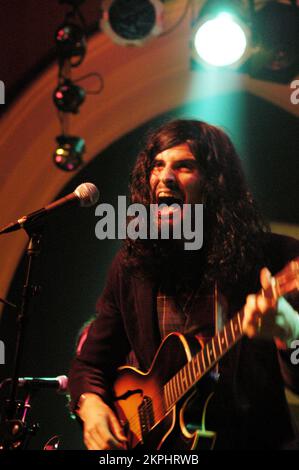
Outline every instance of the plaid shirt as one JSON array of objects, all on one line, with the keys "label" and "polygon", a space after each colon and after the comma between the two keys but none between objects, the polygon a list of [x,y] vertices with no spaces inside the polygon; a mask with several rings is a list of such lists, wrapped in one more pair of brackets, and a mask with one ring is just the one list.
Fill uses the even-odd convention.
[{"label": "plaid shirt", "polygon": [[[215,333],[215,313],[216,307],[215,294],[214,290],[207,294],[201,294],[197,291],[193,291],[186,293],[179,298],[164,292],[160,289],[157,295],[157,310],[160,332],[162,339],[170,333],[177,331],[185,334],[191,331],[198,333],[203,338],[211,338]],[[220,327],[218,322],[218,328]]]},{"label": "plaid shirt", "polygon": [[[156,308],[160,333],[162,341],[170,332],[180,332],[184,334],[190,333],[195,334],[205,342],[215,335],[215,319],[216,305],[218,312],[218,330],[221,329],[226,316],[226,300],[216,291],[217,298],[215,300],[215,289],[207,294],[201,294],[197,291],[187,292],[179,296],[174,296],[169,292],[165,292],[160,288],[157,293],[156,302]],[[135,367],[139,367],[134,351],[131,351],[126,360],[126,364]]]}]

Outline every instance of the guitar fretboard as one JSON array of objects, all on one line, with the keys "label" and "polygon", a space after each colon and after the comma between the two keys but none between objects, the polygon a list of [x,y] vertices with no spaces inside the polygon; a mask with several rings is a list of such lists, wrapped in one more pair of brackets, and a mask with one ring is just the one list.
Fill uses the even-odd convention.
[{"label": "guitar fretboard", "polygon": [[185,393],[195,385],[197,381],[205,375],[208,371],[214,367],[219,360],[243,335],[242,324],[244,313],[242,309],[229,321],[227,323],[222,330],[217,333],[197,354],[192,357],[191,361],[187,362],[185,366],[164,385],[164,397],[166,409],[171,408],[179,399],[183,397]]}]

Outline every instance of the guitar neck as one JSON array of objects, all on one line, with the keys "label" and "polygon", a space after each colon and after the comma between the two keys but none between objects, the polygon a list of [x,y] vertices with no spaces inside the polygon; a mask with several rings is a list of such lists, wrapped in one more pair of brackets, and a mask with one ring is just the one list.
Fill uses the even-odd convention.
[{"label": "guitar neck", "polygon": [[164,386],[164,398],[167,409],[172,407],[181,398],[211,369],[215,366],[220,359],[226,354],[228,350],[232,348],[243,335],[242,325],[244,314],[243,308],[234,317],[228,321],[221,331],[220,331],[196,354],[192,357],[190,361],[173,376]]}]

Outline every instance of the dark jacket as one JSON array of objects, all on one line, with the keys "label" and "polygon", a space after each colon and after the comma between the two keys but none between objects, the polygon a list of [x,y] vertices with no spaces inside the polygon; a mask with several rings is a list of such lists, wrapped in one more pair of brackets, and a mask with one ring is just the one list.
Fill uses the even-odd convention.
[{"label": "dark jacket", "polygon": [[[273,341],[250,340],[245,336],[226,356],[219,367],[223,377],[220,381],[219,406],[224,413],[223,424],[223,437],[218,440],[218,448],[277,448],[292,440],[294,433],[284,393],[284,384],[299,394],[299,365],[292,365],[290,361],[290,351],[278,352]],[[73,361],[69,375],[69,385],[72,401],[70,406],[73,410],[82,392],[92,392],[98,394],[109,403],[111,398],[110,392],[117,367],[125,363],[130,350],[134,351],[141,369],[148,370],[161,340],[156,315],[155,303],[156,299],[155,286],[151,282],[127,275],[122,266],[120,252],[112,263],[104,290],[98,304],[98,315],[89,328],[87,338],[77,356]],[[268,233],[265,240],[264,250],[268,267],[273,275],[281,270],[289,260],[299,256],[299,241],[291,238]]]}]

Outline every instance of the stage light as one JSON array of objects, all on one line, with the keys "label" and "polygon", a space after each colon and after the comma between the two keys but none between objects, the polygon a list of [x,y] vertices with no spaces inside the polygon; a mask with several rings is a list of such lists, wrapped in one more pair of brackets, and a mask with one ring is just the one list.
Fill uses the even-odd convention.
[{"label": "stage light", "polygon": [[299,8],[294,1],[288,4],[271,1],[255,12],[253,24],[254,48],[253,54],[250,63],[250,75],[255,78],[284,83],[290,82],[297,74],[299,70],[299,55],[298,51],[299,45]]},{"label": "stage light", "polygon": [[299,72],[299,56],[298,52],[299,38],[299,6],[297,0],[283,1],[266,1],[256,2],[252,0],[246,1],[226,0],[206,0],[200,9],[197,18],[193,18],[193,34],[191,44],[192,51],[191,62],[193,69],[226,69],[230,68],[248,74],[254,78],[284,83],[290,82]]},{"label": "stage light", "polygon": [[78,25],[70,22],[66,22],[59,27],[55,33],[55,37],[57,52],[59,58],[64,60],[69,59],[71,66],[75,67],[81,64],[85,56],[86,50],[86,40],[84,32],[82,28]]},{"label": "stage light", "polygon": [[56,138],[57,144],[58,144],[53,156],[54,162],[57,167],[65,171],[73,171],[79,168],[82,164],[82,157],[85,150],[85,141],[81,137],[65,135],[61,135]]},{"label": "stage light", "polygon": [[245,59],[249,35],[249,30],[239,17],[227,12],[223,11],[215,15],[205,16],[198,21],[193,31],[195,54],[192,56],[197,60],[208,66],[217,67],[239,66]]},{"label": "stage light", "polygon": [[135,45],[139,46],[144,44],[148,40],[158,35],[162,32],[162,23],[163,5],[160,0],[106,0],[103,4],[103,14],[101,20],[101,29],[117,43],[123,45]]},{"label": "stage light", "polygon": [[83,102],[85,98],[86,94],[85,90],[81,87],[74,84],[70,79],[65,79],[54,91],[53,96],[53,100],[56,107],[61,111],[68,113],[78,113],[79,108]]},{"label": "stage light", "polygon": [[247,60],[251,52],[251,31],[249,27],[250,21],[250,10],[247,2],[232,0],[206,0],[201,7],[196,18],[193,19],[192,26],[192,39],[191,43],[192,55],[192,63],[194,67],[198,66],[202,69],[238,69]]}]

